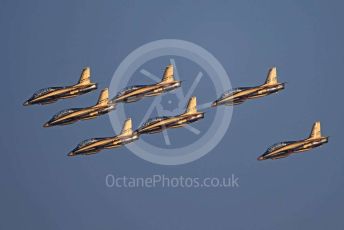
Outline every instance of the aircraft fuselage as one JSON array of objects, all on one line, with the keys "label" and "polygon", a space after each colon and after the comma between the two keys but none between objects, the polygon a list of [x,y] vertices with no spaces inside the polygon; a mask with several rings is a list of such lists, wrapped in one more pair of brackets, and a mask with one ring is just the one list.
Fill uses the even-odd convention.
[{"label": "aircraft fuselage", "polygon": [[204,113],[200,112],[189,114],[186,113],[178,116],[165,118],[161,120],[157,120],[156,122],[153,122],[138,129],[139,134],[148,133],[155,133],[163,131],[164,129],[181,127],[185,125],[196,121],[200,119],[204,118]]},{"label": "aircraft fuselage", "polygon": [[59,125],[65,125],[73,123],[80,120],[86,120],[94,118],[101,115],[109,113],[111,110],[115,109],[115,104],[108,104],[110,105],[100,106],[98,105],[90,107],[85,108],[75,109],[75,110],[58,117],[54,118],[53,118],[45,124],[44,123],[44,127],[47,127]]},{"label": "aircraft fuselage", "polygon": [[138,139],[139,137],[138,133],[133,133],[132,135],[120,136],[111,137],[105,138],[100,138],[95,141],[85,145],[81,146],[79,146],[72,151],[68,154],[69,156],[82,155],[87,155],[94,154],[104,149],[107,149],[116,148],[132,142]]},{"label": "aircraft fuselage", "polygon": [[113,100],[116,103],[122,102],[129,103],[137,101],[143,98],[144,97],[156,96],[166,92],[171,91],[179,87],[180,87],[181,83],[180,81],[173,81],[171,82],[162,82],[152,85],[142,86],[138,88],[133,89],[129,89],[125,91],[123,91],[120,95],[115,97]]},{"label": "aircraft fuselage", "polygon": [[269,151],[266,152],[258,158],[258,160],[275,159],[283,158],[288,156],[294,153],[303,152],[320,146],[328,142],[328,137],[322,137],[318,138],[310,138],[303,140],[299,141],[295,141],[269,152]]},{"label": "aircraft fuselage", "polygon": [[70,86],[66,87],[56,87],[56,89],[51,90],[41,94],[37,96],[33,96],[28,100],[24,103],[25,106],[35,104],[47,104],[52,103],[60,99],[72,98],[73,97],[87,93],[96,89],[97,89],[97,84],[95,83],[89,83],[91,84],[86,84]]},{"label": "aircraft fuselage", "polygon": [[238,92],[235,92],[217,100],[213,103],[213,106],[222,105],[235,105],[240,104],[246,100],[249,99],[253,99],[258,98],[272,94],[284,89],[284,84],[286,83],[278,83],[276,84],[266,84],[259,86],[255,87],[251,87]]}]

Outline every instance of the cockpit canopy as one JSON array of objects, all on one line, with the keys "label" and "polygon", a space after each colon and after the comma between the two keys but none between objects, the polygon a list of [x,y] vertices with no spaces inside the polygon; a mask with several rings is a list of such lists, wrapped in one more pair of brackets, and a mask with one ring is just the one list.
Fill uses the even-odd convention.
[{"label": "cockpit canopy", "polygon": [[146,85],[133,85],[135,86],[130,86],[125,88],[115,96],[118,97],[119,97],[125,94],[126,93],[131,91],[134,90],[144,87]]},{"label": "cockpit canopy", "polygon": [[277,149],[285,146],[289,144],[293,143],[293,141],[289,141],[287,142],[283,142],[277,143],[269,147],[266,152],[268,153],[273,151]]},{"label": "cockpit canopy", "polygon": [[71,109],[66,109],[61,111],[58,113],[54,115],[53,119],[59,118],[60,117],[66,114],[68,114],[75,111],[79,110],[79,108],[69,108]]},{"label": "cockpit canopy", "polygon": [[221,95],[220,99],[230,96],[236,93],[240,92],[244,90],[250,89],[250,87],[237,87],[239,88],[234,88],[230,90],[225,92]]},{"label": "cockpit canopy", "polygon": [[33,98],[35,98],[44,94],[50,92],[54,90],[62,89],[64,87],[51,87],[47,88],[41,89],[35,92],[33,96]]},{"label": "cockpit canopy", "polygon": [[151,118],[146,122],[142,125],[144,126],[147,126],[155,122],[157,122],[168,118],[170,117],[164,116],[160,117],[157,117]]},{"label": "cockpit canopy", "polygon": [[91,139],[85,140],[78,144],[77,148],[80,148],[92,143],[93,143],[101,139],[102,138],[93,138]]}]

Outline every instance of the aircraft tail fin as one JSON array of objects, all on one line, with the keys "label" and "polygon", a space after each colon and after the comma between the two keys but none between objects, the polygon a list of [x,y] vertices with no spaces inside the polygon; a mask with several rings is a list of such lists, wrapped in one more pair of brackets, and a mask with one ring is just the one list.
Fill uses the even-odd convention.
[{"label": "aircraft tail fin", "polygon": [[124,123],[122,130],[120,134],[121,136],[126,135],[131,135],[133,133],[132,128],[132,122],[131,118],[128,118]]},{"label": "aircraft tail fin", "polygon": [[90,79],[91,73],[90,67],[85,67],[82,71],[78,84],[80,85],[80,84],[82,85],[91,83]]},{"label": "aircraft tail fin", "polygon": [[309,137],[310,138],[320,138],[322,136],[321,133],[321,126],[320,121],[318,121],[314,123],[312,129],[311,133]]},{"label": "aircraft tail fin", "polygon": [[185,114],[186,113],[188,114],[197,113],[197,100],[195,96],[194,96],[192,97],[191,97],[189,101],[187,106]]},{"label": "aircraft tail fin", "polygon": [[265,82],[265,84],[270,85],[272,85],[278,83],[277,74],[277,68],[275,67],[273,67],[269,69],[267,78]]},{"label": "aircraft tail fin", "polygon": [[172,64],[169,64],[165,69],[162,80],[162,82],[170,82],[174,81],[174,68]]},{"label": "aircraft tail fin", "polygon": [[97,104],[98,105],[107,105],[109,102],[109,93],[108,88],[106,88],[102,90],[99,97]]}]

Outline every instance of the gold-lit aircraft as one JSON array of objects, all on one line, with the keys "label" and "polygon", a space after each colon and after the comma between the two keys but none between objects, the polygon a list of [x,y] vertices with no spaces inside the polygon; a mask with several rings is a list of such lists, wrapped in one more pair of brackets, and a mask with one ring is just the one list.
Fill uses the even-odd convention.
[{"label": "gold-lit aircraft", "polygon": [[36,104],[48,104],[53,103],[60,99],[72,98],[73,97],[87,93],[96,89],[97,89],[97,85],[96,83],[92,83],[90,79],[90,69],[91,68],[87,67],[82,70],[82,71],[79,82],[76,84],[71,86],[61,87],[53,87],[42,89],[33,94],[33,96],[25,102],[22,104],[25,106]]},{"label": "gold-lit aircraft", "polygon": [[115,109],[115,104],[110,101],[109,100],[108,96],[109,96],[108,90],[106,87],[105,89],[101,91],[97,104],[93,106],[84,108],[72,108],[64,110],[58,113],[50,120],[46,123],[45,122],[44,127],[48,127],[58,125],[65,125],[73,123],[79,120],[88,120],[107,113],[114,109]]},{"label": "gold-lit aircraft", "polygon": [[104,149],[107,149],[116,148],[132,142],[138,139],[139,137],[138,133],[132,131],[132,122],[130,118],[125,121],[123,128],[120,134],[116,136],[112,137],[98,138],[89,139],[82,142],[73,150],[67,155],[69,156],[84,155],[88,155],[96,153]]},{"label": "gold-lit aircraft", "polygon": [[221,97],[212,103],[212,106],[225,105],[235,105],[243,103],[244,101],[248,99],[252,99],[261,97],[266,96],[270,94],[275,93],[283,89],[284,89],[284,87],[285,83],[279,83],[277,79],[277,72],[276,67],[274,67],[269,70],[267,78],[265,83],[259,86],[253,87],[241,87],[233,89],[228,92],[224,93]]},{"label": "gold-lit aircraft", "polygon": [[181,81],[178,81],[174,79],[173,70],[173,65],[169,64],[166,68],[161,82],[155,84],[149,85],[138,85],[127,88],[117,94],[112,100],[113,102],[117,103],[122,102],[129,103],[137,101],[143,98],[144,97],[156,96],[161,94],[165,92],[171,91],[181,86]]},{"label": "gold-lit aircraft", "polygon": [[191,123],[203,118],[205,113],[201,112],[197,112],[197,104],[196,97],[192,97],[189,101],[185,113],[172,117],[159,117],[151,119],[148,121],[141,127],[137,130],[139,134],[160,132],[165,129],[170,128],[175,128],[182,127],[187,124]]},{"label": "gold-lit aircraft", "polygon": [[321,133],[321,126],[319,121],[314,123],[310,136],[306,139],[298,141],[294,141],[284,142],[278,143],[268,148],[266,152],[257,159],[260,160],[273,159],[278,159],[287,157],[292,154],[309,150],[322,145],[328,142],[328,137],[322,136]]}]

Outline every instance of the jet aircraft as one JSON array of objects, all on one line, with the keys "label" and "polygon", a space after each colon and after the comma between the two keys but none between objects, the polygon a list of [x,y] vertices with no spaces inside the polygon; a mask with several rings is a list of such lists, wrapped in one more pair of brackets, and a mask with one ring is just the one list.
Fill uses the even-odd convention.
[{"label": "jet aircraft", "polygon": [[25,106],[36,104],[48,104],[53,103],[60,99],[72,98],[73,97],[87,93],[96,89],[97,89],[97,85],[96,83],[92,83],[90,79],[90,69],[91,68],[87,67],[83,69],[78,83],[74,85],[70,86],[62,87],[51,87],[43,89],[40,90],[33,94],[33,96],[25,102],[22,104]]},{"label": "jet aircraft", "polygon": [[112,110],[115,109],[115,104],[110,101],[108,97],[109,93],[107,88],[105,88],[105,89],[101,91],[97,104],[93,106],[84,108],[72,108],[64,110],[60,112],[53,116],[51,120],[44,124],[44,127],[49,127],[59,125],[65,125],[73,123],[80,120],[86,120],[91,119],[104,114],[108,113]]},{"label": "jet aircraft", "polygon": [[132,142],[138,139],[139,137],[138,133],[132,131],[132,121],[130,118],[125,121],[123,128],[120,134],[116,136],[111,137],[99,138],[94,138],[86,140],[82,142],[73,150],[67,156],[86,155],[94,154],[104,149],[108,149],[120,147],[124,145]]},{"label": "jet aircraft", "polygon": [[310,136],[306,139],[298,141],[291,141],[278,143],[269,147],[265,153],[258,158],[258,160],[275,159],[285,158],[294,153],[302,152],[315,148],[324,144],[328,142],[328,137],[322,136],[321,131],[321,126],[319,121],[318,121],[313,124],[313,127]]},{"label": "jet aircraft", "polygon": [[138,85],[127,88],[117,94],[112,100],[113,102],[117,103],[122,102],[129,103],[137,101],[145,97],[157,96],[165,92],[171,91],[181,86],[181,81],[178,81],[174,79],[173,70],[173,65],[169,64],[166,68],[161,82],[155,84],[149,85]]},{"label": "jet aircraft", "polygon": [[139,134],[152,133],[156,133],[168,128],[176,128],[185,126],[185,125],[196,121],[203,118],[205,113],[201,112],[197,112],[197,104],[196,97],[192,97],[189,101],[185,113],[176,116],[170,117],[159,117],[148,120],[144,125],[137,130]]},{"label": "jet aircraft", "polygon": [[259,98],[265,96],[272,94],[284,89],[284,87],[285,83],[279,83],[277,79],[277,72],[276,67],[274,67],[269,70],[267,78],[264,84],[263,84],[259,86],[251,87],[243,87],[235,88],[229,91],[224,93],[221,97],[212,103],[212,107],[214,107],[220,105],[235,105],[240,104],[249,99]]}]

